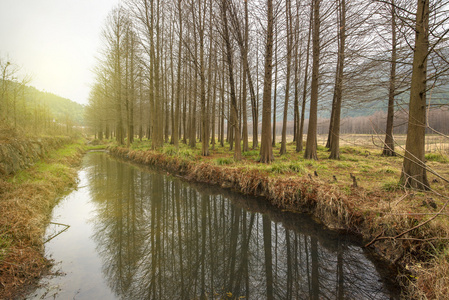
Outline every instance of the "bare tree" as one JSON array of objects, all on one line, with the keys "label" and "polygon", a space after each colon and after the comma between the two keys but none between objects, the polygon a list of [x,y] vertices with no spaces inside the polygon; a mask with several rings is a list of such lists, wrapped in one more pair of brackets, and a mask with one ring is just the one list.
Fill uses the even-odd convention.
[{"label": "bare tree", "polygon": [[311,2],[310,9],[309,26],[307,38],[306,58],[306,62],[304,75],[304,79],[301,110],[300,122],[298,130],[296,145],[296,152],[299,152],[303,150],[303,140],[304,124],[305,114],[306,102],[308,82],[309,71],[310,49],[311,38],[313,21],[314,5],[312,1]]},{"label": "bare tree", "polygon": [[427,177],[425,162],[425,140],[426,118],[426,93],[427,71],[427,62],[429,47],[429,0],[417,0],[414,53],[412,81],[410,90],[409,117],[405,153],[402,172],[400,180],[407,186],[423,190],[429,189],[429,183]]},{"label": "bare tree", "polygon": [[337,0],[338,30],[338,49],[337,67],[335,87],[334,104],[332,108],[333,114],[333,118],[331,118],[331,129],[329,133],[330,139],[330,159],[339,159],[340,157],[339,145],[340,135],[340,119],[342,100],[343,78],[345,62],[346,24],[346,0]]},{"label": "bare tree", "polygon": [[304,155],[305,159],[313,159],[317,160],[317,119],[318,99],[319,69],[320,47],[320,12],[319,12],[321,0],[313,0],[313,35],[312,33],[313,45],[312,49],[313,51],[312,76],[311,85],[311,95],[310,104],[309,121],[307,139],[306,147]]},{"label": "bare tree", "polygon": [[386,156],[395,156],[393,133],[394,115],[396,83],[396,70],[397,50],[396,21],[396,17],[395,0],[391,0],[391,53],[390,74],[390,78],[388,100],[388,111],[386,129],[384,147],[382,154]]},{"label": "bare tree", "polygon": [[293,35],[292,18],[291,5],[290,1],[286,1],[286,41],[287,45],[286,64],[285,94],[284,103],[283,119],[282,134],[280,153],[281,155],[286,154],[286,139],[287,125],[288,107],[290,92],[290,87],[291,65],[292,56],[293,48]]},{"label": "bare tree", "polygon": [[226,60],[228,66],[228,70],[231,104],[231,111],[232,117],[231,122],[233,123],[235,143],[234,158],[236,160],[241,160],[241,153],[240,132],[240,128],[238,118],[238,109],[236,96],[234,79],[233,64],[231,42],[229,34],[227,15],[230,0],[222,0],[221,6],[221,10],[223,22],[223,37],[225,46]]},{"label": "bare tree", "polygon": [[271,163],[274,159],[271,143],[271,102],[272,80],[272,76],[273,36],[273,24],[274,26],[273,4],[273,0],[267,0],[267,28],[266,33],[265,56],[263,99],[262,116],[262,130],[260,154],[260,162],[265,163]]}]

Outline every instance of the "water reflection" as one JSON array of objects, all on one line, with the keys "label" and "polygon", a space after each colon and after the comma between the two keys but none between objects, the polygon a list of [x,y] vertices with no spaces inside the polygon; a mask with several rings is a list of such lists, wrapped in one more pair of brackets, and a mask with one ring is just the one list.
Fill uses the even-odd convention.
[{"label": "water reflection", "polygon": [[94,240],[103,263],[102,270],[109,286],[120,299],[158,299],[229,298],[264,299],[389,299],[391,295],[382,282],[374,264],[364,256],[363,251],[341,236],[325,230],[305,216],[291,215],[271,211],[257,200],[226,192],[200,186],[196,188],[158,173],[145,171],[109,158],[102,153],[91,153],[88,157],[90,167],[87,172],[90,184],[89,188],[92,199],[96,204],[96,210],[90,220],[94,227]]}]

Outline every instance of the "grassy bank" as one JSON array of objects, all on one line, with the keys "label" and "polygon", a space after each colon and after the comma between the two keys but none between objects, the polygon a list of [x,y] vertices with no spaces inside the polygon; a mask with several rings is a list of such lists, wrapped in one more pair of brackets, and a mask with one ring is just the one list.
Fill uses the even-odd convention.
[{"label": "grassy bank", "polygon": [[[337,161],[327,159],[329,154],[325,148],[319,146],[318,161],[303,160],[303,153],[296,153],[292,144],[288,146],[288,155],[278,156],[278,147],[274,149],[275,162],[269,165],[258,163],[258,151],[251,151],[243,153],[244,160],[237,162],[232,159],[233,153],[226,147],[216,146],[209,157],[200,156],[200,149],[190,149],[183,144],[178,151],[172,146],[168,145],[157,151],[149,151],[150,144],[146,141],[134,143],[131,149],[111,146],[111,154],[139,163],[156,166],[185,179],[218,185],[247,194],[263,196],[273,205],[286,210],[312,213],[330,228],[343,229],[361,235],[368,247],[373,248],[383,258],[398,266],[401,272],[397,282],[403,285],[404,297],[409,298],[447,299],[449,292],[449,250],[447,241],[449,237],[449,227],[447,205],[447,183],[429,172],[429,179],[432,183],[433,192],[422,192],[405,189],[398,184],[402,162],[402,157],[381,157],[380,150],[362,147],[348,146],[341,147],[341,160]],[[443,177],[449,178],[447,156],[435,153],[427,156],[429,166]]]},{"label": "grassy bank", "polygon": [[71,144],[50,152],[45,158],[37,162],[31,167],[10,176],[0,177],[0,299],[8,299],[21,293],[26,286],[34,282],[48,269],[49,263],[47,259],[43,257],[43,237],[46,227],[50,221],[52,208],[56,205],[60,195],[76,183],[76,167],[80,162],[84,148],[82,140],[78,140]]}]

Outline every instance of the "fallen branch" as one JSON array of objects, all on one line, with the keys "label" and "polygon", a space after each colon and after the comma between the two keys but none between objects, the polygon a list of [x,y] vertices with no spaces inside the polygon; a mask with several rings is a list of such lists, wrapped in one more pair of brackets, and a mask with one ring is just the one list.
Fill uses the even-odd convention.
[{"label": "fallen branch", "polygon": [[61,231],[54,235],[49,238],[45,241],[42,243],[44,244],[48,242],[64,232],[67,231],[70,226],[70,225],[59,223],[54,222],[50,222],[50,224],[58,225],[60,226],[64,226],[65,228],[61,230]]},{"label": "fallen branch", "polygon": [[[427,220],[403,232],[393,237],[380,237],[380,236],[382,233],[374,238],[371,242],[365,245],[364,247],[367,247],[380,240],[385,239],[398,239],[404,235],[430,222],[440,215],[445,215],[447,214],[441,212],[448,206],[449,201],[446,201],[442,208],[434,216]],[[410,239],[412,238],[407,238]]]}]

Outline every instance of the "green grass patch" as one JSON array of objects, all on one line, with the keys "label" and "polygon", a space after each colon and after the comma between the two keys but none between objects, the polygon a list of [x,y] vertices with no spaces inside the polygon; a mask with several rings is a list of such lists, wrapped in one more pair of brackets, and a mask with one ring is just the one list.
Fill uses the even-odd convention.
[{"label": "green grass patch", "polygon": [[141,142],[138,138],[137,140],[134,140],[134,141],[130,146],[131,149],[134,150],[139,150],[144,151],[150,149],[151,149],[151,143],[149,140],[145,139],[144,138]]},{"label": "green grass patch", "polygon": [[303,163],[299,162],[291,162],[288,164],[288,168],[292,171],[297,173],[304,174],[306,173],[306,170]]},{"label": "green grass patch", "polygon": [[86,148],[86,150],[102,150],[107,148],[107,145],[103,144],[98,144],[100,145],[88,145]]},{"label": "green grass patch", "polygon": [[45,182],[56,178],[59,181],[70,181],[73,176],[70,166],[78,162],[79,154],[86,149],[82,140],[79,140],[74,143],[50,152],[46,158],[37,162],[31,167],[27,169],[18,171],[15,175],[8,179],[10,182],[18,184],[36,182]]},{"label": "green grass patch", "polygon": [[360,155],[366,156],[367,154],[367,150],[362,148],[350,146],[340,147],[340,152],[345,154]]},{"label": "green grass patch", "polygon": [[344,159],[345,160],[353,162],[359,162],[359,159],[358,158],[353,156],[350,156]]},{"label": "green grass patch", "polygon": [[269,172],[277,174],[284,174],[291,171],[289,167],[286,163],[280,162],[278,163],[274,163],[272,164],[267,168]]},{"label": "green grass patch", "polygon": [[336,164],[336,167],[339,168],[350,168],[353,166],[349,163],[345,162],[340,162]]},{"label": "green grass patch", "polygon": [[173,156],[177,155],[178,151],[175,146],[171,145],[167,146],[163,148],[163,153],[166,155]]},{"label": "green grass patch", "polygon": [[234,163],[235,163],[234,159],[230,157],[221,157],[216,159],[215,160],[215,164],[220,165],[230,165]]},{"label": "green grass patch", "polygon": [[304,165],[307,167],[314,168],[312,167],[316,167],[320,164],[317,161],[313,160],[305,160]]},{"label": "green grass patch", "polygon": [[247,157],[252,157],[250,156],[257,157],[259,154],[259,150],[249,150],[251,151],[242,152],[242,156]]},{"label": "green grass patch", "polygon": [[448,157],[446,155],[439,153],[427,153],[429,154],[425,154],[425,158],[427,161],[431,161],[443,163],[448,163],[449,161]]},{"label": "green grass patch", "polygon": [[195,154],[193,150],[188,148],[183,148],[185,149],[181,149],[178,151],[178,155],[180,158],[187,159],[193,159],[195,156]]},{"label": "green grass patch", "polygon": [[382,174],[395,174],[396,172],[395,170],[389,167],[384,167],[380,169],[377,172],[377,173]]},{"label": "green grass patch", "polygon": [[12,241],[11,237],[9,235],[0,233],[0,261],[3,261],[4,258],[7,254],[11,245]]},{"label": "green grass patch", "polygon": [[389,181],[382,184],[382,189],[385,191],[391,192],[398,191],[403,189],[403,185],[397,180],[395,181]]},{"label": "green grass patch", "polygon": [[372,172],[373,167],[368,165],[363,165],[362,167],[361,165],[360,171],[362,172],[369,173],[367,172]]}]

